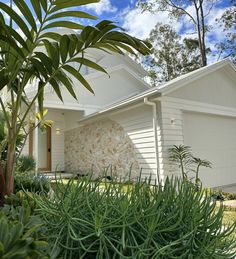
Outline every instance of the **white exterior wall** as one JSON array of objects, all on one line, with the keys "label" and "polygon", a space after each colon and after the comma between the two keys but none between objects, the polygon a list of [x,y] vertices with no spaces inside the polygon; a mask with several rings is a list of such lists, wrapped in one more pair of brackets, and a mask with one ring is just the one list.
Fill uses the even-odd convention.
[{"label": "white exterior wall", "polygon": [[[64,136],[66,131],[70,129],[72,129],[78,127],[78,120],[82,118],[83,112],[79,111],[61,110],[53,109],[49,109],[48,115],[47,115],[46,119],[49,119],[54,121],[51,131],[52,137],[52,146],[51,150],[52,160],[52,171],[59,170],[64,170],[65,150]],[[56,130],[58,127],[61,131],[60,135],[56,135]]]},{"label": "white exterior wall", "polygon": [[[58,121],[52,126],[52,146],[51,150],[52,158],[52,171],[56,171],[64,170],[64,121],[62,120]],[[61,133],[60,135],[56,135],[56,129],[57,127],[61,129]]]},{"label": "white exterior wall", "polygon": [[[58,170],[64,170],[64,142],[65,122],[65,117],[63,111],[59,110],[58,111],[49,109],[46,119],[53,120],[54,122],[51,129],[51,162],[52,167],[51,170],[53,171]],[[56,135],[56,129],[59,128],[60,130],[60,135]]]},{"label": "white exterior wall", "polygon": [[183,130],[183,122],[182,111],[173,103],[169,101],[162,101],[159,107],[160,107],[158,111],[160,115],[160,119],[159,124],[160,122],[159,145],[159,156],[160,170],[160,174],[167,176],[173,175],[177,176],[180,172],[176,168],[175,166],[172,166],[168,158],[169,157],[169,153],[168,149],[176,145],[180,145],[184,143]]},{"label": "white exterior wall", "polygon": [[[223,106],[215,105],[185,100],[177,98],[161,97],[161,112],[162,116],[161,121],[162,146],[160,154],[161,167],[165,176],[170,175],[177,175],[180,173],[177,168],[170,163],[168,157],[168,148],[174,145],[181,145],[179,144],[190,145],[193,149],[193,154],[202,159],[210,160],[213,164],[213,169],[200,169],[200,176],[205,186],[217,187],[236,183],[235,182],[234,157],[232,157],[235,152],[233,148],[235,145],[235,136],[231,133],[236,131],[236,109]],[[198,114],[199,118],[199,122],[197,125],[194,119],[197,115],[194,114]],[[232,152],[229,153],[230,148],[232,148]],[[201,127],[200,123],[205,123]],[[172,119],[174,123],[170,123]],[[188,122],[188,126],[184,124]],[[228,168],[232,166],[232,170]],[[191,124],[191,118],[193,119]]]},{"label": "white exterior wall", "polygon": [[21,154],[22,155],[29,155],[29,138],[27,138],[24,146],[23,147]]},{"label": "white exterior wall", "polygon": [[137,158],[139,164],[142,169],[142,178],[149,178],[151,173],[152,177],[153,175],[152,179],[156,179],[157,169],[156,156],[155,147],[155,143],[153,127],[152,108],[147,105],[142,105],[142,106],[134,108],[109,116],[110,119],[120,124],[123,128],[131,140],[134,145]]}]

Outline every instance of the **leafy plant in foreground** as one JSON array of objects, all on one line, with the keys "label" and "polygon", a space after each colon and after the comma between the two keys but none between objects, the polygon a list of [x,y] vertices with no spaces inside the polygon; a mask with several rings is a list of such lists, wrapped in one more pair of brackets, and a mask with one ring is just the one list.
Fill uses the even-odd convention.
[{"label": "leafy plant in foreground", "polygon": [[36,212],[44,220],[52,251],[60,248],[60,256],[67,259],[72,258],[99,258],[103,259],[114,258],[160,259],[173,258],[211,258],[215,259],[224,258],[234,258],[236,245],[235,240],[230,239],[229,235],[235,230],[235,224],[226,228],[222,225],[223,213],[223,207],[217,208],[215,203],[211,199],[200,187],[198,192],[192,183],[179,179],[167,179],[163,187],[155,186],[150,186],[148,182],[139,182],[135,184],[126,186],[120,184],[110,183],[92,182],[88,179],[82,179],[78,182],[70,181],[65,186],[59,183],[55,185],[53,197],[35,195],[34,199],[38,208]]},{"label": "leafy plant in foreground", "polygon": [[48,245],[45,240],[45,236],[43,236],[42,227],[43,224],[41,220],[38,216],[33,216],[30,208],[27,203],[28,202],[23,202],[23,205],[15,208],[11,206],[7,205],[0,211],[0,258],[5,259],[23,259],[30,258],[34,259],[39,258],[50,258],[46,256],[47,254]]}]

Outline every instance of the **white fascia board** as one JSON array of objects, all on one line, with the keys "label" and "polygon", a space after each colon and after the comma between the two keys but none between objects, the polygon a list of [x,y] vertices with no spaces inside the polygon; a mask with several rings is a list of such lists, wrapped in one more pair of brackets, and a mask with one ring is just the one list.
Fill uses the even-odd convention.
[{"label": "white fascia board", "polygon": [[159,86],[159,90],[162,95],[167,95],[172,92],[177,90],[185,85],[197,80],[198,79],[215,71],[224,67],[228,66],[234,69],[234,70],[236,74],[236,69],[234,64],[228,59],[224,59],[224,60],[218,62],[201,68],[189,73],[172,80],[162,85],[164,86],[160,87]]},{"label": "white fascia board", "polygon": [[127,106],[134,105],[134,106],[139,102],[143,102],[144,98],[147,97],[154,97],[155,95],[155,99],[159,97],[160,95],[157,88],[153,88],[153,89],[146,91],[145,92],[132,97],[122,101],[118,103],[111,106],[106,107],[101,110],[90,115],[78,121],[78,123],[87,121],[91,119],[94,119],[95,117],[102,116],[110,112],[117,111],[115,110],[122,109]]},{"label": "white fascia board", "polygon": [[53,101],[45,101],[44,103],[44,107],[47,108],[62,109],[67,110],[82,111],[86,111],[87,109],[91,111],[92,109],[95,112],[101,109],[101,107],[93,105],[87,105],[67,102]]},{"label": "white fascia board", "polygon": [[110,76],[108,75],[118,71],[122,71],[122,70],[127,72],[128,73],[137,80],[143,84],[145,88],[150,89],[151,86],[141,78],[126,65],[124,64],[119,64],[121,65],[113,66],[115,67],[105,69],[107,72],[107,74],[101,72],[97,72],[91,73],[87,75],[84,75],[84,78],[89,81],[92,81],[99,78],[105,78]]},{"label": "white fascia board", "polygon": [[128,55],[121,56],[125,59],[124,60],[128,62],[130,66],[131,66],[141,74],[143,75],[141,76],[148,76],[148,72],[141,66],[142,65],[138,63],[134,60]]}]

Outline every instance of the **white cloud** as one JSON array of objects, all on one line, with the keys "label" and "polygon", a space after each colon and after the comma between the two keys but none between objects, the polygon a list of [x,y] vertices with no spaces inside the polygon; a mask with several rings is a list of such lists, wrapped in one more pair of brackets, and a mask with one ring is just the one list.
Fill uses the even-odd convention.
[{"label": "white cloud", "polygon": [[123,26],[127,31],[130,34],[139,38],[143,39],[147,38],[150,32],[155,26],[158,22],[167,23],[169,23],[168,13],[166,12],[155,14],[147,12],[141,12],[141,10],[137,9],[126,9],[124,13],[121,15],[124,15],[124,19]]},{"label": "white cloud", "polygon": [[[167,12],[158,12],[154,13],[144,12],[138,9],[134,9],[127,8],[120,16],[124,17],[123,22],[123,26],[127,31],[130,34],[139,38],[144,39],[148,37],[150,32],[155,26],[158,22],[166,24],[169,24],[174,27],[177,32],[181,34],[182,38],[197,38],[196,30],[194,24],[191,22],[189,17],[185,16],[180,19],[180,21],[176,21],[170,20]],[[225,33],[219,25],[215,20],[221,17],[226,8],[216,6],[211,9],[211,11],[206,18],[206,24],[211,27],[209,31],[206,36],[206,46],[212,50],[212,54],[208,58],[210,63],[216,61],[218,51],[215,45],[218,41],[219,42],[225,38]],[[195,15],[193,5],[186,8],[191,14],[195,19]],[[205,7],[205,13],[209,8],[209,2]]]},{"label": "white cloud", "polygon": [[98,3],[95,3],[87,5],[86,8],[87,9],[93,10],[97,15],[100,15],[105,12],[113,13],[117,11],[117,8],[111,4],[110,0],[102,0]]}]

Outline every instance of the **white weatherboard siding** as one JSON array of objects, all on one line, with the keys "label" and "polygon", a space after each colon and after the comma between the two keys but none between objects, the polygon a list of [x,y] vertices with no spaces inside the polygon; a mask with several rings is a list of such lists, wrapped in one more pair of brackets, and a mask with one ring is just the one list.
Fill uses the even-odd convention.
[{"label": "white weatherboard siding", "polygon": [[[63,111],[61,110],[50,110],[49,108],[48,114],[46,118],[54,121],[53,125],[51,129],[51,138],[52,146],[51,151],[52,167],[52,171],[59,170],[64,170],[64,141],[65,121],[65,116]],[[60,135],[56,135],[56,129],[60,129]]]},{"label": "white weatherboard siding", "polygon": [[24,146],[23,147],[21,155],[29,155],[29,139],[27,138]]},{"label": "white weatherboard siding", "polygon": [[190,145],[195,156],[211,161],[213,164],[213,169],[208,169],[202,168],[200,171],[200,176],[205,186],[215,187],[225,185],[229,185],[236,182],[236,119],[234,118],[213,115],[198,113],[187,112],[183,114],[184,128],[184,141],[185,145]]},{"label": "white weatherboard siding", "polygon": [[168,158],[169,157],[169,153],[168,149],[174,145],[178,145],[183,144],[183,128],[182,111],[170,102],[166,101],[162,101],[159,109],[160,119],[160,127],[161,133],[159,133],[159,152],[160,174],[166,176],[175,175],[175,176],[179,175],[178,167],[177,169],[176,166],[172,166]]},{"label": "white weatherboard siding", "polygon": [[153,129],[152,112],[152,108],[146,105],[142,105],[142,106],[127,110],[111,116],[109,118],[114,121],[115,121],[121,125],[131,140],[134,145],[137,157],[139,164],[142,169],[142,178],[153,176],[152,178],[154,179],[156,178],[157,168],[155,146],[154,133]]},{"label": "white weatherboard siding", "polygon": [[183,144],[191,147],[193,154],[203,159],[207,159],[213,163],[213,169],[201,169],[200,177],[202,180],[204,186],[217,187],[236,183],[236,164],[235,160],[236,154],[236,110],[231,108],[201,103],[175,98],[163,97],[161,103],[161,116],[162,144],[160,153],[161,159],[161,171],[163,168],[165,176],[172,174],[176,175],[179,173],[177,167],[171,165],[168,158],[168,150],[171,146]]},{"label": "white weatherboard siding", "polygon": [[[52,150],[51,148],[52,156],[52,171],[56,171],[56,170],[60,171],[61,169],[63,172],[64,168],[64,122],[62,121],[57,121],[53,127],[52,128]],[[56,128],[59,127],[62,129],[60,135],[56,135]]]},{"label": "white weatherboard siding", "polygon": [[236,94],[236,87],[234,78],[228,74],[228,71],[223,70],[219,70],[212,74],[208,74],[191,83],[184,86],[167,95],[169,96],[189,100],[216,105],[219,105],[229,107],[236,108],[236,104],[235,100]]}]

